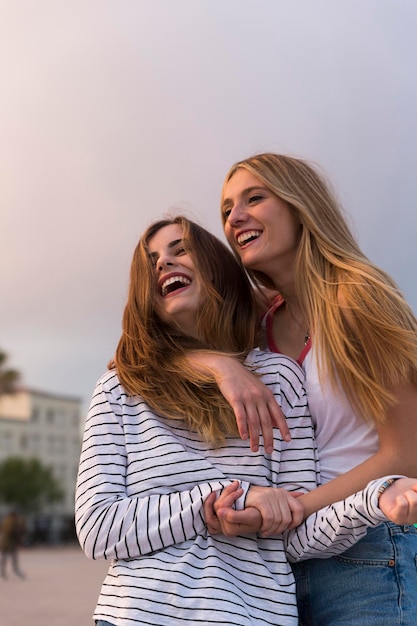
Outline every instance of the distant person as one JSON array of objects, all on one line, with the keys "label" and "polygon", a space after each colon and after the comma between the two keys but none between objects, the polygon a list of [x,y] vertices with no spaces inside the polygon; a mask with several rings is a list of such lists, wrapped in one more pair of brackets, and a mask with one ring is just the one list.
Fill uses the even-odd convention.
[{"label": "distant person", "polygon": [[[295,626],[298,622],[294,579],[284,547],[295,560],[327,550],[332,554],[342,551],[366,533],[366,527],[385,519],[383,506],[412,479],[374,481],[364,491],[323,510],[283,536],[279,531],[302,520],[302,500],[289,492],[314,489],[318,476],[312,425],[305,394],[303,370],[290,358],[253,349],[257,344],[258,317],[247,276],[230,251],[217,239],[195,223],[180,217],[153,223],[138,242],[132,262],[128,300],[123,317],[123,331],[115,356],[115,366],[98,381],[86,420],[76,490],[76,528],[83,551],[91,558],[111,561],[94,614],[97,625],[131,626],[135,624],[166,626],[190,624],[248,626],[264,624]],[[233,413],[214,382],[186,365],[188,352],[203,349],[239,354],[249,368],[255,368],[286,412],[291,440],[286,442],[276,428],[272,453],[251,453],[249,442],[240,440]],[[204,502],[214,492],[240,509],[245,506],[257,521],[256,531],[235,537],[209,535],[203,513]],[[395,495],[386,510],[395,513]],[[178,356],[184,357],[184,366],[178,365]]]},{"label": "distant person", "polygon": [[13,571],[18,577],[23,578],[25,577],[19,567],[18,551],[22,542],[25,532],[25,524],[23,519],[13,510],[3,518],[0,527],[0,542],[1,562],[0,569],[2,578],[7,579],[6,570],[7,562],[10,560]]}]

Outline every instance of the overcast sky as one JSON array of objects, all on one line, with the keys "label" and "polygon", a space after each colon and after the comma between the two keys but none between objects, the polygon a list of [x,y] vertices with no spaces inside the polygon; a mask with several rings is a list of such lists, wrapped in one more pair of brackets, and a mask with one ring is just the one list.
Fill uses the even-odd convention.
[{"label": "overcast sky", "polygon": [[395,278],[416,311],[417,307],[417,210],[417,3],[413,0],[97,0],[0,0],[0,251],[0,347],[10,354],[10,364],[21,370],[25,385],[49,392],[81,397],[87,403],[97,379],[103,373],[119,338],[131,256],[138,237],[149,222],[178,207],[220,236],[219,195],[223,178],[231,163],[260,151],[280,151],[317,161],[335,185],[364,251]]}]

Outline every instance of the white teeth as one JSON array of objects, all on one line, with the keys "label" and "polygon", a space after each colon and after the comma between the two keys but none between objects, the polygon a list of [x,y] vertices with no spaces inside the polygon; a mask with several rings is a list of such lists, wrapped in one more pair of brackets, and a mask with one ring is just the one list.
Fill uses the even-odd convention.
[{"label": "white teeth", "polygon": [[162,296],[163,296],[167,295],[168,291],[168,286],[174,283],[181,283],[185,285],[189,285],[192,281],[189,279],[183,276],[179,275],[175,276],[172,276],[163,282],[161,286],[161,292]]},{"label": "white teeth", "polygon": [[243,233],[237,237],[237,242],[239,245],[243,245],[249,241],[249,240],[258,238],[260,236],[261,232],[262,231],[254,230],[250,230],[252,231],[247,231]]}]

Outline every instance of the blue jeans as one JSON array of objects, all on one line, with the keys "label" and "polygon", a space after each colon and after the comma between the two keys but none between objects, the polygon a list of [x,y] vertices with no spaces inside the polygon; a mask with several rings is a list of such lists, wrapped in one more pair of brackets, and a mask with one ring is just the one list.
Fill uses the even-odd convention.
[{"label": "blue jeans", "polygon": [[102,620],[99,620],[95,622],[96,626],[114,626],[114,625],[106,621]]},{"label": "blue jeans", "polygon": [[313,559],[297,564],[293,564],[293,568],[297,583],[297,599],[300,617],[300,626],[384,626],[417,626],[417,529],[413,526],[397,526],[389,521],[367,531],[367,536],[351,548],[340,555],[329,559]]}]

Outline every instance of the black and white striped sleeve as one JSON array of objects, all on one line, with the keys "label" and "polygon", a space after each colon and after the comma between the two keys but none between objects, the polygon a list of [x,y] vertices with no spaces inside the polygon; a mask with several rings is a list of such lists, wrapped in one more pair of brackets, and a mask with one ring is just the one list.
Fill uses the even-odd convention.
[{"label": "black and white striped sleeve", "polygon": [[300,526],[284,533],[284,540],[287,556],[290,562],[296,562],[312,558],[327,558],[345,551],[366,535],[368,527],[376,526],[387,519],[378,506],[378,490],[387,477],[370,482],[365,489],[350,496],[344,500],[328,506],[309,516]]}]

